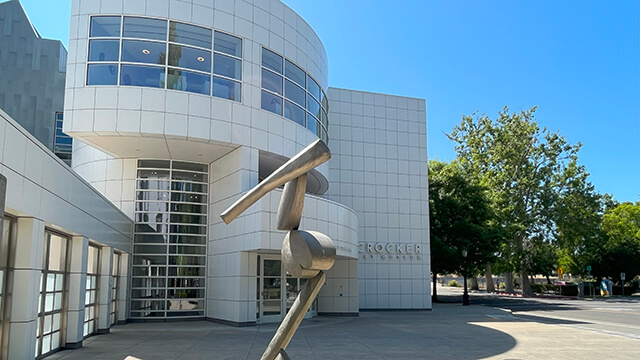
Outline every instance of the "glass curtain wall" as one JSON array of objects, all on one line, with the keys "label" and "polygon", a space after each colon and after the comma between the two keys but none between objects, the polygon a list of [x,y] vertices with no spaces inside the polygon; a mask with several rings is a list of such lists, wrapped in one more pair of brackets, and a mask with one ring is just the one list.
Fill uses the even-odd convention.
[{"label": "glass curtain wall", "polygon": [[36,337],[36,358],[43,357],[59,349],[64,341],[64,307],[67,289],[66,282],[68,274],[68,238],[49,231],[45,231],[45,235],[43,265],[40,280],[40,292],[38,309],[38,321]]},{"label": "glass curtain wall", "polygon": [[136,189],[135,224],[132,284],[131,318],[183,318],[204,317],[206,260],[208,165],[166,160],[138,160]]},{"label": "glass curtain wall", "polygon": [[119,291],[118,289],[119,283],[121,254],[115,252],[113,253],[112,268],[112,277],[111,281],[112,291],[112,299],[110,319],[110,324],[115,325],[117,321],[118,315],[118,307]]},{"label": "glass curtain wall", "polygon": [[85,295],[85,309],[83,335],[85,337],[95,333],[97,327],[98,305],[98,286],[99,266],[100,248],[91,244],[88,249],[87,264],[87,271]]}]

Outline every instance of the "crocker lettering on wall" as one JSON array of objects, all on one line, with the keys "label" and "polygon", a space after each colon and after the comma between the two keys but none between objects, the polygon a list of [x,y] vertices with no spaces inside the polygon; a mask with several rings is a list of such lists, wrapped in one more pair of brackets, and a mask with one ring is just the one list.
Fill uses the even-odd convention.
[{"label": "crocker lettering on wall", "polygon": [[405,255],[422,254],[422,244],[413,244],[391,243],[368,243],[360,242],[358,245],[359,253],[364,254],[401,254]]}]

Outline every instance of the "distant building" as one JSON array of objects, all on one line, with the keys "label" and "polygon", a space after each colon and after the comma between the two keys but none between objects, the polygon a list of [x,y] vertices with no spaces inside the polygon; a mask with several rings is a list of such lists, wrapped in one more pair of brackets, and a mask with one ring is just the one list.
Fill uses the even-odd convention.
[{"label": "distant building", "polygon": [[59,151],[54,148],[58,139],[56,132],[56,117],[63,112],[66,73],[67,51],[61,41],[42,38],[27,16],[19,0],[11,0],[0,4],[0,108],[10,116],[48,148],[63,158],[70,164],[70,138],[64,134],[64,141],[69,147],[62,146]]}]

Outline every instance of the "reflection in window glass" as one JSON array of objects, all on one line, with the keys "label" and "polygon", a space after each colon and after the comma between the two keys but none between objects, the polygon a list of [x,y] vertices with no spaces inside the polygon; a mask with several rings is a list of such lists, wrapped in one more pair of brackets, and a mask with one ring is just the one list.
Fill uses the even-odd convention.
[{"label": "reflection in window glass", "polygon": [[87,81],[87,85],[116,85],[118,76],[118,68],[116,64],[89,64],[88,67]]},{"label": "reflection in window glass", "polygon": [[123,40],[122,51],[122,61],[155,64],[166,64],[166,45],[162,43],[144,41],[128,40]]},{"label": "reflection in window glass", "polygon": [[279,115],[282,115],[282,98],[279,97],[263,90],[261,100],[261,108]]},{"label": "reflection in window glass", "polygon": [[305,83],[306,75],[304,71],[299,67],[288,60],[286,60],[285,65],[285,75],[287,78],[292,80],[304,88],[305,88]]},{"label": "reflection in window glass", "polygon": [[262,72],[262,88],[266,89],[281,95],[283,94],[283,90],[282,77],[267,70],[263,69]]},{"label": "reflection in window glass", "polygon": [[153,19],[148,18],[130,17],[124,16],[123,33],[123,37],[141,38],[145,39],[162,40],[166,41],[167,27],[165,20]]},{"label": "reflection in window glass", "polygon": [[212,30],[196,26],[172,21],[170,24],[169,35],[169,41],[211,49],[212,35]]},{"label": "reflection in window glass", "polygon": [[168,71],[167,84],[168,89],[180,90],[185,91],[209,95],[210,93],[210,86],[211,76],[187,71],[170,68]]},{"label": "reflection in window glass", "polygon": [[120,44],[119,40],[91,40],[89,43],[89,54],[88,61],[119,61],[119,50]]},{"label": "reflection in window glass", "polygon": [[281,56],[263,47],[262,56],[262,66],[277,72],[277,73],[282,74],[282,60],[283,60]]},{"label": "reflection in window glass", "polygon": [[317,117],[320,117],[320,104],[314,99],[311,96],[307,96],[307,110]]},{"label": "reflection in window glass", "polygon": [[322,99],[321,98],[321,90],[319,85],[308,75],[307,76],[307,90],[318,100]]},{"label": "reflection in window glass", "polygon": [[241,78],[241,61],[224,55],[218,54],[214,54],[213,69],[213,73],[215,74],[224,76],[240,80]]},{"label": "reflection in window glass", "polygon": [[305,104],[305,100],[306,94],[304,90],[287,79],[285,82],[285,97],[288,99],[293,101],[304,108]]},{"label": "reflection in window glass", "polygon": [[318,131],[318,127],[316,119],[310,114],[307,113],[307,121],[306,126],[308,130],[317,135],[319,135],[317,129]]},{"label": "reflection in window glass", "polygon": [[215,31],[214,36],[214,51],[222,52],[236,57],[242,58],[242,39],[217,31]]},{"label": "reflection in window glass", "polygon": [[306,112],[302,108],[287,100],[286,99],[284,107],[284,116],[289,119],[294,121],[300,125],[305,126],[305,116]]},{"label": "reflection in window glass", "polygon": [[91,19],[90,37],[120,37],[120,16],[99,16],[101,17],[94,16]]},{"label": "reflection in window glass", "polygon": [[226,99],[241,102],[241,85],[237,82],[213,76],[213,96]]},{"label": "reflection in window glass", "polygon": [[147,87],[164,88],[165,80],[165,70],[161,67],[138,66],[130,65],[122,65],[121,68],[120,85],[129,86],[138,86]]},{"label": "reflection in window glass", "polygon": [[211,72],[211,54],[209,51],[205,51],[185,46],[171,44],[169,47],[169,57],[168,59],[169,65],[187,68],[207,72]]}]

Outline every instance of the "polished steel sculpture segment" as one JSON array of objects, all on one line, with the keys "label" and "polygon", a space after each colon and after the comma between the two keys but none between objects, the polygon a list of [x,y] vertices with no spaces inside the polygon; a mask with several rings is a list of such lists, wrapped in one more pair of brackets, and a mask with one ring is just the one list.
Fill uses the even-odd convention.
[{"label": "polished steel sculpture segment", "polygon": [[299,230],[307,181],[307,172],[328,160],[331,156],[329,149],[323,141],[317,140],[293,157],[260,183],[246,193],[230,207],[221,214],[223,221],[228,224],[236,218],[271,190],[283,185],[284,188],[277,214],[277,229],[288,230],[282,245],[282,261],[286,270],[294,277],[310,279],[299,294],[261,358],[261,360],[288,360],[289,358],[285,350],[307,311],[318,294],[326,278],[324,271],[329,270],[335,262],[336,250],[334,243],[328,236],[319,232]]}]

